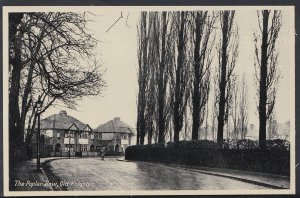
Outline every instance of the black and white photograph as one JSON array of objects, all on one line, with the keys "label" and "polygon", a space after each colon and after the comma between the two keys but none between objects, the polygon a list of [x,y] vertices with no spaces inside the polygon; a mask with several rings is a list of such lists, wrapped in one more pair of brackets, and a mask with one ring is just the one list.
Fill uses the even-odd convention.
[{"label": "black and white photograph", "polygon": [[3,6],[3,122],[4,192],[5,196],[110,195],[170,195],[295,194],[295,16],[294,6],[150,6],[146,7],[124,6],[97,6],[67,7]]}]

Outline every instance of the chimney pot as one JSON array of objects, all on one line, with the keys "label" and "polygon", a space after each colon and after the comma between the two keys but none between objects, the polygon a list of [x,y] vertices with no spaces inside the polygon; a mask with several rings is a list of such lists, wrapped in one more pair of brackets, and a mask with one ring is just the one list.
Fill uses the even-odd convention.
[{"label": "chimney pot", "polygon": [[62,110],[61,109],[60,114],[67,115],[67,114],[66,110]]}]

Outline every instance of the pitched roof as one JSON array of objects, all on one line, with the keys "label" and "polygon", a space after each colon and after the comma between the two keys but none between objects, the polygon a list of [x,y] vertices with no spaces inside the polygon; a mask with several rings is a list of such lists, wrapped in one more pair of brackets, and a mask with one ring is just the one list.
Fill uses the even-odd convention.
[{"label": "pitched roof", "polygon": [[41,119],[41,123],[40,128],[43,129],[72,129],[87,130],[88,128],[90,129],[89,125],[83,123],[77,119],[71,116],[67,115],[67,113],[66,111],[62,111],[58,114],[54,114],[42,120]]},{"label": "pitched roof", "polygon": [[96,132],[101,132],[114,133],[118,132],[119,133],[130,133],[134,134],[134,129],[129,125],[122,121],[121,121],[119,117],[116,117],[116,118],[98,126],[96,129],[93,130]]}]

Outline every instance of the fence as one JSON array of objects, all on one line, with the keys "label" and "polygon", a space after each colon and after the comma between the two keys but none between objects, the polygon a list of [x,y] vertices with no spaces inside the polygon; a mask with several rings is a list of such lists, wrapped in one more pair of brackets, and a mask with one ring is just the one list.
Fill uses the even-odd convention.
[{"label": "fence", "polygon": [[[70,152],[70,156],[73,157],[89,157],[100,156],[100,152],[87,151],[84,151],[80,152]],[[59,152],[51,152],[51,157],[67,157],[69,156],[69,152],[61,151]]]}]

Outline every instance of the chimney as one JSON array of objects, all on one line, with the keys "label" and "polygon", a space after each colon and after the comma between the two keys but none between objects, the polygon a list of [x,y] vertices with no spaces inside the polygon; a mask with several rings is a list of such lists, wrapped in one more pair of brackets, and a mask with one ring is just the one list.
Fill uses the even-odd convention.
[{"label": "chimney", "polygon": [[63,115],[67,115],[67,114],[66,110],[61,110],[59,114]]},{"label": "chimney", "polygon": [[116,117],[115,116],[114,121],[120,121],[120,117]]}]

